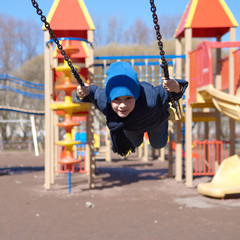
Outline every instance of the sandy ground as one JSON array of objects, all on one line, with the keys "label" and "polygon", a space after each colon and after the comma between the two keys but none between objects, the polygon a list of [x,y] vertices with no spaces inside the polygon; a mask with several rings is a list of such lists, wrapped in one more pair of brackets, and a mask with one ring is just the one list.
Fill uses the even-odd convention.
[{"label": "sandy ground", "polygon": [[240,198],[222,200],[209,198],[199,194],[196,189],[198,182],[208,181],[208,178],[194,179],[194,188],[188,188],[182,183],[177,183],[173,178],[167,178],[167,162],[161,162],[153,160],[147,163],[142,162],[133,156],[124,161],[116,158],[110,163],[97,161],[96,189],[88,190],[87,174],[72,174],[72,191],[68,193],[68,179],[66,174],[61,174],[55,178],[55,183],[49,191],[45,190],[43,186],[44,180],[44,156],[35,157],[33,153],[0,153],[0,240],[43,240],[47,239],[56,240],[115,240],[159,240],[164,239],[177,240],[236,240],[240,239]]}]

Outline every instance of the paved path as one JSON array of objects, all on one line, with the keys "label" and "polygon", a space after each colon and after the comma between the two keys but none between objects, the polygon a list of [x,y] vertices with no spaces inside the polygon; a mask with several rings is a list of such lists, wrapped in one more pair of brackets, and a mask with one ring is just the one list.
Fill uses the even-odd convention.
[{"label": "paved path", "polygon": [[[115,159],[112,163],[97,161],[96,190],[88,190],[87,175],[72,174],[72,193],[68,193],[67,175],[63,174],[57,176],[51,190],[46,191],[43,186],[44,179],[43,162],[43,155],[37,158],[31,153],[0,153],[0,239],[7,240],[92,240],[177,240],[240,240],[240,199],[219,200],[205,197],[199,194],[195,188],[188,188],[182,183],[178,183],[173,179],[167,178],[167,162],[152,161],[144,163],[131,156],[128,160]],[[205,181],[209,179],[203,178],[194,180],[195,187],[199,181]]]}]

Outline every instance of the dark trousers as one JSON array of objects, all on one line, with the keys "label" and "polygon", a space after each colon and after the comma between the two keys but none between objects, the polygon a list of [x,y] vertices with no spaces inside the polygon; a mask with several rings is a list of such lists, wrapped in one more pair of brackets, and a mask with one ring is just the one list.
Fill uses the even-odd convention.
[{"label": "dark trousers", "polygon": [[[149,140],[152,147],[158,149],[162,148],[167,144],[168,136],[168,120],[167,120],[159,126],[155,128],[150,131],[148,131]],[[135,147],[137,147],[141,145],[143,141],[143,139],[144,133],[139,133],[132,131],[124,130],[125,134],[129,139]]]}]

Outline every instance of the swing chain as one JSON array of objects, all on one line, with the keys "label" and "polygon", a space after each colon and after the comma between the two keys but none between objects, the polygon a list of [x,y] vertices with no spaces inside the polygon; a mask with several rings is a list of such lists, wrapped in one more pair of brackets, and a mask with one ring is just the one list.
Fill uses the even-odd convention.
[{"label": "swing chain", "polygon": [[162,62],[161,67],[163,68],[164,72],[164,77],[167,79],[169,79],[168,64],[167,59],[166,61],[164,54],[165,56],[165,51],[163,49],[163,42],[160,40],[162,40],[162,36],[160,32],[160,27],[158,23],[158,18],[156,12],[156,7],[154,3],[154,0],[150,0],[152,16],[153,17],[154,29],[155,29],[158,42],[159,50],[160,50],[160,54]]},{"label": "swing chain", "polygon": [[[160,65],[164,72],[164,77],[167,79],[169,79],[168,65],[168,63],[164,55],[165,55],[165,51],[163,49],[163,42],[160,40],[162,40],[162,36],[160,32],[160,26],[158,23],[158,18],[156,13],[156,9],[157,10],[155,5],[154,0],[150,0],[152,16],[153,18],[154,28],[156,32],[156,36],[158,41],[159,50],[160,50],[161,61],[162,61],[161,65]],[[178,107],[172,96],[172,95],[169,91],[169,95],[170,101],[171,103],[173,108],[174,108],[179,119],[181,119],[181,115],[179,112]]]},{"label": "swing chain", "polygon": [[58,48],[61,52],[61,53],[64,58],[64,59],[68,64],[68,65],[71,69],[72,74],[73,74],[77,81],[81,86],[85,86],[77,71],[73,65],[70,59],[69,60],[69,56],[67,56],[65,50],[63,50],[63,46],[60,43],[55,34],[51,28],[49,23],[47,22],[46,18],[43,14],[41,9],[39,8],[38,4],[35,0],[31,0],[33,7],[37,9],[36,10],[37,14],[41,17],[41,21],[43,22],[45,27],[49,32],[49,33],[53,40],[56,44]]}]

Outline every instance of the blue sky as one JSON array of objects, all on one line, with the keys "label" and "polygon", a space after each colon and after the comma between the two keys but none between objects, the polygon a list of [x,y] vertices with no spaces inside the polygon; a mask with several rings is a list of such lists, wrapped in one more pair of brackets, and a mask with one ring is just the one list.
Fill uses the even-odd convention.
[{"label": "blue sky", "polygon": [[[141,18],[145,21],[148,26],[153,26],[152,19],[150,9],[150,0],[84,0],[85,3],[91,16],[94,20],[106,18],[117,15],[124,19],[124,22],[133,23],[137,18]],[[1,1],[0,8],[0,13],[2,12],[12,16],[17,19],[21,19],[25,20],[34,21],[38,24],[41,29],[42,25],[39,17],[32,6],[31,0],[11,0],[5,1]],[[161,16],[166,15],[182,15],[189,1],[190,0],[173,0],[169,1],[163,0],[155,0],[160,25],[161,23]],[[240,0],[224,0],[232,12],[239,25],[240,23]],[[47,16],[54,0],[37,0],[37,1],[45,16]],[[237,40],[240,40],[240,29],[238,26],[237,31]],[[223,41],[227,41],[230,38],[227,34],[223,39]]]}]

